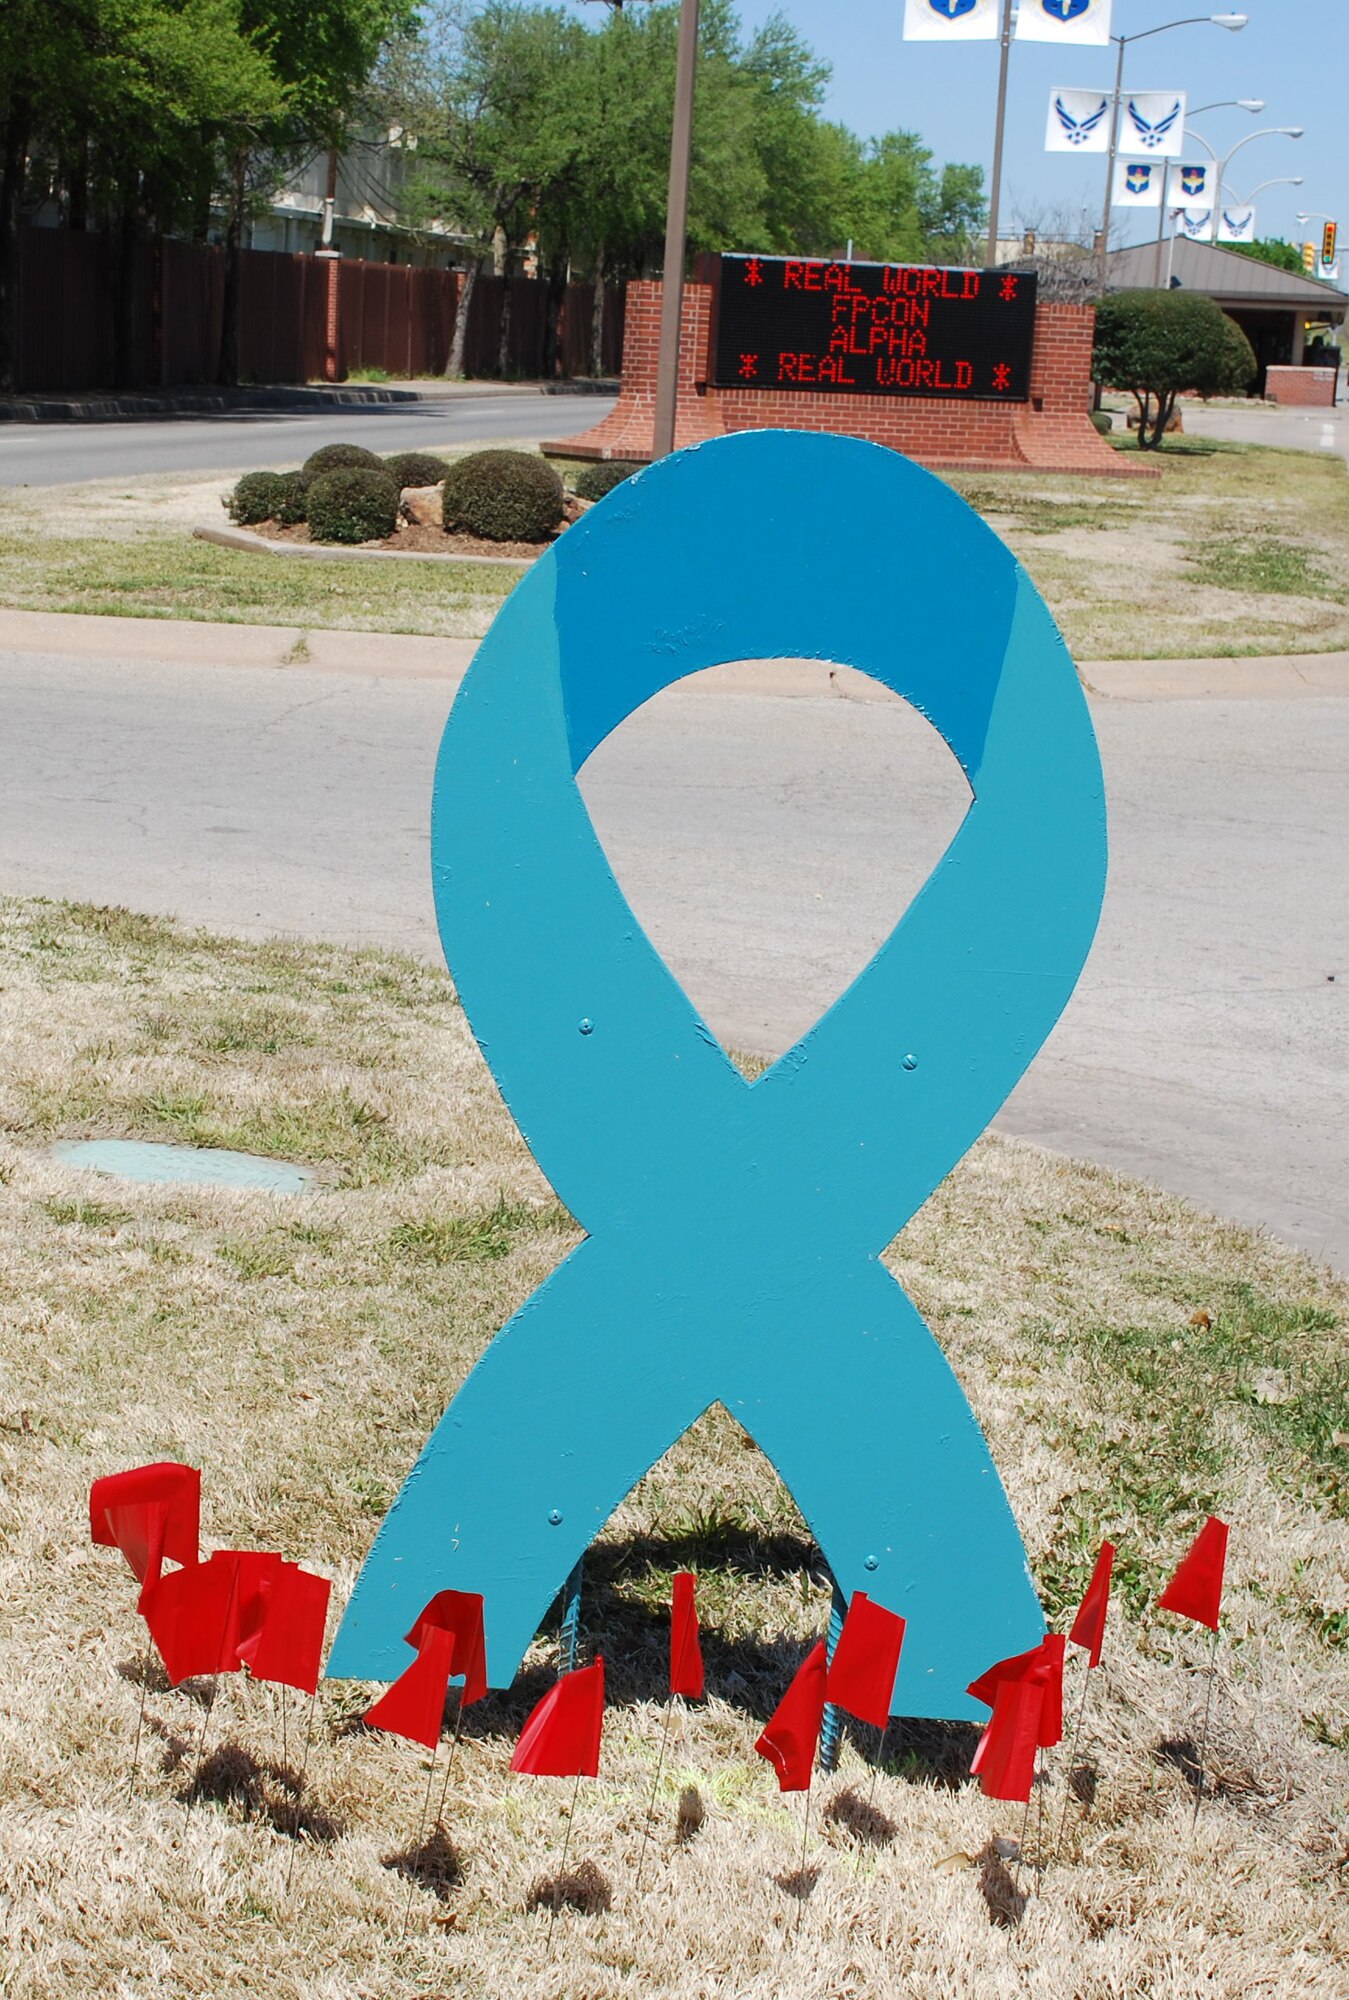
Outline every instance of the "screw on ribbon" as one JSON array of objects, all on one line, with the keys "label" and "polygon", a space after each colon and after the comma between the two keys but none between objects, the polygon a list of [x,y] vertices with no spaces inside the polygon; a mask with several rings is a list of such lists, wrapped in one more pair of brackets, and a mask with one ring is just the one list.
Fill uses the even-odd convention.
[{"label": "screw on ribbon", "polygon": [[[718,1400],[746,1427],[791,1489],[846,1598],[858,1589],[910,1621],[894,1703],[899,1714],[978,1718],[965,1688],[985,1664],[1033,1645],[1044,1630],[1021,1541],[989,1452],[951,1368],[879,1254],[979,1135],[1029,1064],[1072,991],[1099,917],[1105,867],[1104,801],[1097,746],[1074,666],[1036,589],[1006,548],[952,490],[893,452],[842,436],[759,431],[719,439],[657,463],[609,495],[537,562],[503,606],[456,698],[439,755],[433,811],[433,871],[440,933],[469,1021],[522,1134],[587,1237],[497,1335],[452,1401],[381,1527],[338,1635],[331,1674],[389,1678],[411,1616],[442,1587],[483,1593],[490,1683],[508,1685],[547,1607],[614,1508],[689,1425]],[[963,767],[975,797],[944,859],[875,957],[811,1031],[752,1085],[731,1063],[641,929],[612,875],[574,779],[592,749],[656,691],[715,663],[758,658],[817,658],[859,668],[910,702],[936,726]]]}]

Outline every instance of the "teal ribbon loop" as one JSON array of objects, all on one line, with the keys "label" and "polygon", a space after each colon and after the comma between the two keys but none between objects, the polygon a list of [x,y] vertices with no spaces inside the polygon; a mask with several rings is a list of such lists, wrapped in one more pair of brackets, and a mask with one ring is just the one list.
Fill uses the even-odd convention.
[{"label": "teal ribbon loop", "polygon": [[[983,1436],[939,1347],[879,1255],[1001,1107],[1068,1000],[1094,933],[1106,873],[1104,803],[1096,743],[1076,672],[1042,600],[1016,560],[950,487],[889,451],[838,436],[753,431],[675,455],[619,487],[537,562],[497,615],[454,704],[437,767],[431,847],[440,933],[469,1021],[522,1134],[587,1237],[499,1333],[452,1401],[379,1532],[342,1626],[329,1672],[384,1679],[398,1670],[401,1635],[420,1606],[442,1587],[484,1595],[490,1682],[507,1685],[549,1604],[618,1503],[693,1421],[719,1401],[751,1432],[790,1488],[846,1597],[858,1589],[909,1619],[895,1712],[976,1718],[964,1687],[990,1660],[1033,1646],[1044,1629],[1021,1541]],[[643,932],[610,871],[575,780],[589,752],[657,690],[715,663],[761,658],[819,659],[860,668],[925,714],[960,761],[974,798],[943,860],[875,957],[808,1034],[751,1085],[731,1063]]]}]

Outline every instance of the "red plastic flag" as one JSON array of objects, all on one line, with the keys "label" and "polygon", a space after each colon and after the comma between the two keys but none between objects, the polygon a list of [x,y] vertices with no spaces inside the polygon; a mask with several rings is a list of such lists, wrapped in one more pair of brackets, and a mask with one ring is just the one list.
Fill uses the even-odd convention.
[{"label": "red plastic flag", "polygon": [[1027,1803],[1033,1783],[1037,1750],[1043,1740],[1043,1711],[1047,1693],[1045,1681],[1031,1674],[1001,1679],[997,1684],[991,1718],[977,1748],[971,1768],[987,1797]]},{"label": "red plastic flag", "polygon": [[147,1590],[158,1582],[164,1559],[191,1566],[199,1560],[200,1472],[178,1462],[159,1462],[98,1478],[91,1484],[89,1505],[91,1537],[95,1545],[119,1547],[142,1586],[141,1609]]},{"label": "red plastic flag", "polygon": [[592,1666],[563,1674],[536,1706],[524,1726],[511,1759],[510,1769],[521,1774],[544,1776],[596,1776],[598,1772],[604,1704],[604,1660],[598,1657]]},{"label": "red plastic flag", "polygon": [[1159,1607],[1201,1623],[1214,1632],[1218,1629],[1229,1529],[1219,1518],[1210,1515],[1158,1601]]},{"label": "red plastic flag", "polygon": [[1066,1641],[1062,1635],[1047,1634],[1038,1646],[1022,1654],[997,1663],[968,1688],[970,1694],[992,1708],[996,1708],[998,1690],[1005,1681],[1023,1682],[1039,1687],[1043,1694],[1037,1710],[1037,1726],[1040,1748],[1050,1748],[1060,1742],[1063,1734],[1062,1689]]},{"label": "red plastic flag", "polygon": [[826,1699],[828,1667],[826,1645],[821,1641],[810,1651],[756,1743],[756,1752],[774,1764],[781,1792],[809,1790]]},{"label": "red plastic flag", "polygon": [[670,1692],[694,1700],[702,1699],[704,1691],[704,1672],[695,1597],[697,1577],[691,1572],[678,1572],[674,1575],[670,1648]]},{"label": "red plastic flag", "polygon": [[428,1623],[421,1627],[416,1658],[363,1717],[367,1725],[415,1740],[434,1752],[440,1737],[456,1639],[453,1632]]},{"label": "red plastic flag", "polygon": [[255,1679],[287,1685],[313,1695],[317,1688],[331,1586],[329,1580],[293,1564],[281,1562],[266,1591],[261,1622],[256,1631],[242,1637],[238,1647],[239,1657]]},{"label": "red plastic flag", "polygon": [[209,1559],[167,1574],[143,1593],[143,1611],[173,1687],[190,1677],[238,1671],[242,1650],[262,1628],[269,1591],[282,1562],[275,1554],[221,1551]]},{"label": "red plastic flag", "polygon": [[826,1699],[882,1730],[888,1727],[906,1620],[869,1599],[865,1592],[853,1594],[828,1671]]},{"label": "red plastic flag", "polygon": [[1089,1652],[1088,1669],[1095,1669],[1100,1664],[1108,1610],[1115,1548],[1107,1540],[1102,1544],[1091,1578],[1068,1635],[1069,1642]]},{"label": "red plastic flag", "polygon": [[408,1644],[419,1648],[423,1632],[430,1626],[451,1633],[453,1642],[449,1673],[451,1679],[462,1678],[461,1706],[466,1707],[482,1698],[487,1692],[483,1614],[484,1602],[482,1594],[443,1590],[431,1599],[406,1637]]}]

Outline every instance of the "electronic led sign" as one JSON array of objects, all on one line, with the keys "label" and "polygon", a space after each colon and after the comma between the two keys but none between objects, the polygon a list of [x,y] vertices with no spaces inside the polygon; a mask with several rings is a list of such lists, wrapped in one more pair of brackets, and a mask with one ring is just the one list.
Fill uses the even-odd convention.
[{"label": "electronic led sign", "polygon": [[830,393],[907,395],[998,402],[1028,401],[1036,303],[1036,275],[1020,272],[723,255],[718,260],[712,383],[716,387],[771,390],[798,388]]}]

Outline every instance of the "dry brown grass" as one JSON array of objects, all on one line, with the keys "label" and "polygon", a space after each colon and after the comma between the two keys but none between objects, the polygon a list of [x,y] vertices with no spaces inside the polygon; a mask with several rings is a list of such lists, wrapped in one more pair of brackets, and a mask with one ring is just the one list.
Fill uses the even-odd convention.
[{"label": "dry brown grass", "polygon": [[[1080,1589],[1102,1531],[1121,1542],[1120,1602],[1073,1783],[1065,1856],[1037,1897],[1013,1873],[1019,1815],[960,1783],[972,1732],[926,1724],[894,1732],[871,1814],[866,1732],[820,1789],[802,1878],[799,1802],[780,1803],[752,1739],[827,1610],[822,1565],[770,1468],[725,1415],[709,1415],[630,1498],[589,1563],[585,1642],[606,1652],[612,1697],[600,1780],[586,1784],[559,1895],[568,1783],[505,1779],[512,1736],[556,1661],[556,1631],[542,1633],[518,1686],[471,1711],[441,1832],[415,1848],[426,1758],[356,1726],[367,1691],[340,1683],[323,1690],[290,1894],[300,1700],[283,1723],[275,1690],[228,1682],[215,1705],[201,1799],[185,1819],[206,1690],[150,1680],[140,1788],[126,1797],[142,1667],[130,1579],[114,1552],[89,1548],[83,1509],[91,1476],[154,1456],[183,1456],[203,1466],[207,1545],[270,1546],[333,1573],[340,1602],[395,1487],[475,1353],[563,1252],[573,1233],[504,1115],[444,979],[410,961],[303,946],[231,944],[116,911],[0,904],[0,1357],[0,1984],[18,2000],[47,1996],[477,1996],[603,2000],[603,1996],[912,1996],[912,2000],[1233,2000],[1253,1994],[1337,2000],[1349,1993],[1344,1794],[1349,1730],[1345,1289],[1307,1260],[1140,1186],[1004,1141],[984,1142],[895,1244],[888,1260],[951,1353],[991,1439],[1053,1614]],[[102,1133],[218,1140],[313,1161],[328,1186],[304,1198],[118,1184],[57,1167],[44,1153],[51,1136]],[[1211,1771],[1217,1791],[1189,1836],[1204,1647],[1145,1606],[1209,1505],[1233,1521],[1231,1577]],[[710,1698],[677,1718],[642,1897],[632,1889],[659,1737],[667,1578],[689,1560],[702,1574]],[[1066,1797],[1063,1754],[1044,1793],[1051,1827]]]}]

